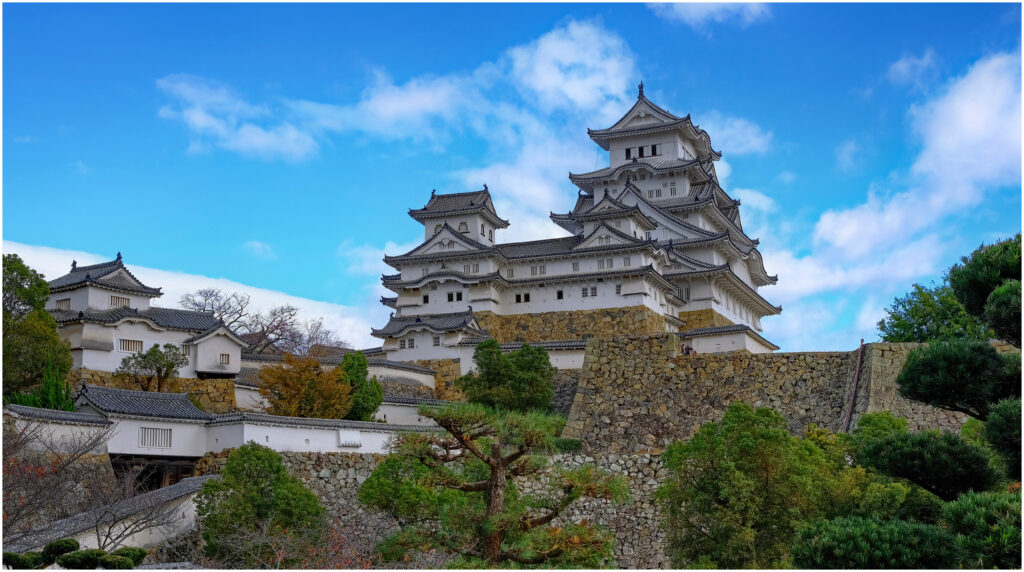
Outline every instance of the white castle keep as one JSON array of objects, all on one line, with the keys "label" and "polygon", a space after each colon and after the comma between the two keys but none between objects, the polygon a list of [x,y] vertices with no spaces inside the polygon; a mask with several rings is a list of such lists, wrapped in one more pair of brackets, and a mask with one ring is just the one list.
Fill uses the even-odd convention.
[{"label": "white castle keep", "polygon": [[491,336],[509,350],[526,342],[547,347],[556,363],[561,352],[580,356],[589,336],[673,332],[698,352],[748,351],[769,353],[779,348],[761,336],[761,318],[782,312],[758,293],[760,287],[776,283],[777,277],[767,274],[757,243],[742,228],[739,203],[720,187],[714,164],[722,155],[712,147],[709,135],[685,117],[677,117],[646,99],[641,83],[637,103],[611,128],[587,131],[592,140],[609,153],[609,167],[568,177],[580,189],[576,203],[568,213],[549,215],[552,221],[573,234],[569,237],[513,243],[498,242],[496,234],[510,224],[497,213],[486,185],[479,192],[432,194],[426,206],[408,213],[425,227],[425,242],[405,254],[384,258],[398,273],[382,276],[383,285],[396,294],[380,300],[395,311],[386,325],[373,331],[388,359],[417,362],[461,358],[463,372],[476,344]]}]

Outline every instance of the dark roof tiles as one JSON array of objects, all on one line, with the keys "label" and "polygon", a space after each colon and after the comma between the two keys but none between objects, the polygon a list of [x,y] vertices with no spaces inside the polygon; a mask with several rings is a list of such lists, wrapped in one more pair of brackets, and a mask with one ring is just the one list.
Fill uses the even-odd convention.
[{"label": "dark roof tiles", "polygon": [[101,416],[89,413],[46,409],[13,404],[4,406],[4,412],[10,412],[22,418],[57,422],[61,423],[95,425],[111,425],[112,422]]},{"label": "dark roof tiles", "polygon": [[107,388],[85,384],[78,394],[78,400],[84,399],[87,403],[103,413],[191,421],[208,421],[213,417],[199,409],[189,400],[187,393],[164,393]]},{"label": "dark roof tiles", "polygon": [[107,310],[69,311],[51,310],[51,314],[59,324],[82,321],[109,324],[113,324],[125,319],[136,318],[147,319],[159,326],[170,329],[189,331],[199,333],[220,327],[223,323],[211,313],[201,312],[168,308],[154,307],[142,310],[124,307]]}]

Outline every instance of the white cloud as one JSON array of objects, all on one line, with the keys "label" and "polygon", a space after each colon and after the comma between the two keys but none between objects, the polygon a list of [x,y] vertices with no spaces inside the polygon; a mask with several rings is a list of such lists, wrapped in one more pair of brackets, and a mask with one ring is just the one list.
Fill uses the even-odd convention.
[{"label": "white cloud", "polygon": [[77,160],[73,165],[73,167],[77,173],[84,175],[90,173],[90,168],[81,160]]},{"label": "white cloud", "polygon": [[[291,304],[300,310],[299,318],[303,320],[323,317],[325,324],[356,348],[365,348],[379,346],[381,341],[369,335],[371,327],[383,325],[388,319],[388,309],[374,299],[360,306],[347,306],[295,296],[282,292],[252,286],[226,279],[139,266],[128,264],[129,270],[145,284],[163,289],[163,296],[153,300],[154,305],[166,307],[178,307],[178,301],[183,294],[204,287],[214,287],[231,292],[243,292],[250,295],[253,309],[262,311],[279,304]],[[110,260],[113,256],[102,256],[91,253],[24,244],[5,240],[3,244],[3,253],[17,253],[28,265],[52,279],[67,273],[73,259],[81,265],[92,264]]]},{"label": "white cloud", "polygon": [[13,142],[18,143],[33,143],[41,141],[38,137],[29,135],[24,135],[20,136],[13,136]]},{"label": "white cloud", "polygon": [[731,194],[741,201],[744,211],[753,210],[768,213],[774,212],[779,208],[774,199],[758,191],[751,189],[734,189]]},{"label": "white cloud", "polygon": [[876,328],[878,323],[886,314],[882,303],[876,296],[869,296],[863,303],[856,319],[856,326],[859,330],[866,331],[870,331]]},{"label": "white cloud", "polygon": [[790,171],[784,171],[778,174],[778,179],[779,181],[786,184],[790,184],[796,181],[798,177],[796,174]]},{"label": "white cloud", "polygon": [[691,2],[687,3],[653,3],[647,5],[655,14],[664,19],[683,22],[700,32],[707,32],[703,27],[713,22],[717,23],[736,21],[742,26],[746,26],[769,16],[770,12],[768,5],[759,3],[726,3],[704,2]]},{"label": "white cloud", "polygon": [[836,163],[838,169],[844,172],[852,172],[858,168],[860,160],[860,145],[854,140],[850,139],[842,142],[837,147],[835,151]]},{"label": "white cloud", "polygon": [[255,240],[251,240],[244,243],[245,249],[252,255],[258,258],[268,259],[268,260],[277,258],[276,252],[272,246],[266,243]]},{"label": "white cloud", "polygon": [[423,242],[418,238],[401,244],[388,240],[383,248],[378,248],[373,246],[356,244],[350,239],[345,240],[337,248],[335,253],[345,261],[345,271],[350,274],[371,276],[379,280],[381,274],[393,274],[395,270],[382,261],[385,255],[395,256],[408,252]]},{"label": "white cloud", "polygon": [[771,149],[773,135],[771,131],[766,131],[752,121],[742,118],[725,115],[715,110],[703,115],[701,127],[708,131],[712,138],[713,147],[724,154],[737,155],[766,152]]},{"label": "white cloud", "polygon": [[935,52],[930,47],[919,57],[906,54],[898,60],[890,65],[886,75],[890,82],[897,85],[910,85],[921,88],[926,80],[934,75],[938,62]]}]

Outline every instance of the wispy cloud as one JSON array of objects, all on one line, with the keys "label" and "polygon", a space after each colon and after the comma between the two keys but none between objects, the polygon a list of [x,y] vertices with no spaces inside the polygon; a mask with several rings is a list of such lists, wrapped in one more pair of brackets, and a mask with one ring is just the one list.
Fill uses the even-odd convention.
[{"label": "wispy cloud", "polygon": [[797,177],[796,173],[789,171],[782,171],[777,177],[779,181],[786,184],[790,184],[796,181],[798,177]]},{"label": "wispy cloud", "polygon": [[711,136],[714,147],[731,155],[762,153],[770,151],[774,133],[765,130],[755,123],[747,119],[726,115],[714,110],[698,118],[702,121],[701,127],[708,131]]},{"label": "wispy cloud", "polygon": [[255,257],[269,260],[276,259],[277,255],[274,248],[270,244],[255,240],[251,240],[244,243],[244,247],[251,255]]},{"label": "wispy cloud", "polygon": [[21,144],[28,143],[33,143],[41,141],[38,137],[30,135],[22,135],[20,136],[15,136],[12,138],[13,142]]},{"label": "wispy cloud", "polygon": [[861,148],[857,141],[852,139],[849,139],[844,141],[837,146],[835,151],[836,165],[839,170],[845,172],[852,172],[858,169],[860,160]]},{"label": "wispy cloud", "polygon": [[705,26],[711,23],[735,22],[742,26],[746,26],[766,18],[770,15],[770,10],[767,4],[755,3],[732,3],[694,2],[692,3],[652,3],[647,5],[655,14],[664,19],[683,22],[699,32],[707,33]]},{"label": "wispy cloud", "polygon": [[[229,292],[236,291],[250,295],[253,309],[262,311],[276,305],[289,304],[299,309],[301,320],[323,317],[326,325],[355,347],[364,348],[379,346],[381,341],[369,335],[371,327],[386,323],[388,310],[372,299],[359,306],[347,306],[295,296],[283,292],[256,287],[226,279],[164,270],[129,264],[129,268],[143,283],[163,289],[163,296],[154,300],[154,305],[166,307],[178,307],[178,301],[183,294],[204,287],[215,287]],[[66,250],[24,244],[5,240],[3,244],[3,253],[17,253],[31,267],[41,272],[50,280],[69,272],[72,259],[77,261],[79,265],[92,264],[110,260],[113,256],[104,256],[86,252]],[[130,253],[126,253],[126,260],[130,260]]]},{"label": "wispy cloud", "polygon": [[898,85],[909,85],[919,89],[923,88],[925,82],[935,77],[937,71],[938,59],[934,51],[929,47],[920,57],[905,53],[901,58],[890,65],[887,71],[886,77],[892,83]]},{"label": "wispy cloud", "polygon": [[86,163],[81,160],[77,160],[72,164],[73,169],[79,174],[84,175],[89,173],[90,169]]}]

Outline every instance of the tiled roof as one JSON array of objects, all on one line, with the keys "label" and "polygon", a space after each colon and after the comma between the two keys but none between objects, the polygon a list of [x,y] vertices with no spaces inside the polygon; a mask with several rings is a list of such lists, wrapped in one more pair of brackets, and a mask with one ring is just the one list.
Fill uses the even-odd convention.
[{"label": "tiled roof", "polygon": [[437,430],[424,426],[402,425],[383,423],[345,420],[337,419],[309,418],[280,416],[263,413],[245,412],[236,412],[216,416],[208,425],[217,425],[241,423],[263,424],[284,426],[313,427],[336,429],[354,429],[368,431],[383,431],[387,432],[410,431],[420,432]]},{"label": "tiled roof", "polygon": [[454,403],[450,401],[426,398],[407,397],[395,396],[389,396],[385,395],[383,399],[382,403],[408,405],[420,405],[441,406],[450,405]]},{"label": "tiled roof", "polygon": [[[153,288],[143,285],[124,265],[119,252],[118,257],[112,261],[81,267],[73,266],[70,272],[49,282],[51,292],[59,292],[90,284],[118,291],[149,296],[160,296],[162,291],[158,288]],[[103,277],[112,273],[122,268],[136,283],[120,277],[109,279],[103,279]]]},{"label": "tiled roof", "polygon": [[521,242],[500,244],[495,247],[503,256],[510,259],[563,254],[567,254],[584,239],[579,236]]},{"label": "tiled roof", "polygon": [[624,170],[634,169],[639,166],[644,166],[655,172],[660,172],[683,169],[699,164],[697,159],[679,159],[639,158],[615,167],[608,167],[585,173],[576,174],[570,173],[569,177],[572,182],[589,182],[615,178]]},{"label": "tiled roof", "polygon": [[414,219],[419,220],[445,215],[469,213],[483,211],[491,216],[490,217],[501,229],[508,226],[508,221],[500,218],[494,209],[489,192],[486,188],[482,190],[473,192],[442,194],[433,194],[427,204],[421,209],[412,209],[408,212]]},{"label": "tiled roof", "polygon": [[113,423],[102,416],[81,412],[73,412],[40,408],[12,404],[4,406],[4,412],[10,412],[20,417],[28,419],[36,419],[61,423],[95,425],[110,425]]},{"label": "tiled roof", "polygon": [[213,418],[192,404],[186,393],[164,393],[108,388],[90,385],[84,385],[78,395],[79,400],[84,399],[93,407],[106,414],[114,414],[194,421],[207,421]]},{"label": "tiled roof", "polygon": [[[503,351],[515,351],[520,349],[525,344],[535,347],[540,347],[549,350],[574,350],[585,349],[588,339],[580,339],[578,340],[563,340],[532,342],[508,342],[499,344],[499,348]],[[471,338],[465,338],[458,343],[459,346],[475,346],[482,342],[492,338],[480,337],[475,337]]]},{"label": "tiled roof", "polygon": [[410,328],[421,326],[436,331],[445,332],[459,330],[464,328],[482,333],[482,331],[472,326],[474,319],[472,311],[467,312],[436,314],[429,314],[414,316],[407,316],[399,317],[393,316],[383,328],[371,330],[371,334],[378,337],[393,336],[399,335]]},{"label": "tiled roof", "polygon": [[382,296],[380,299],[381,304],[392,308],[396,308],[397,304],[398,296],[388,297]]},{"label": "tiled roof", "polygon": [[137,495],[117,502],[112,505],[100,507],[50,524],[47,529],[40,532],[12,539],[13,534],[9,533],[5,534],[4,550],[20,553],[39,548],[54,540],[73,537],[94,527],[98,520],[107,524],[111,524],[128,517],[198,492],[207,480],[219,478],[219,474],[182,478],[178,483],[149,492]]},{"label": "tiled roof", "polygon": [[728,333],[743,332],[747,332],[755,338],[775,350],[779,350],[779,347],[766,339],[747,325],[738,324],[726,326],[699,328],[676,333],[675,335],[681,338],[687,338],[702,337]]},{"label": "tiled roof", "polygon": [[362,349],[363,354],[366,356],[384,354],[383,349],[380,345],[378,347]]},{"label": "tiled roof", "polygon": [[200,333],[222,326],[222,322],[211,313],[167,308],[153,307],[142,310],[123,307],[107,310],[73,311],[64,311],[50,310],[51,314],[59,324],[81,321],[108,324],[116,323],[122,320],[132,318],[149,320],[161,327]]}]

